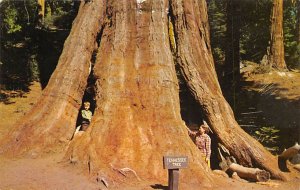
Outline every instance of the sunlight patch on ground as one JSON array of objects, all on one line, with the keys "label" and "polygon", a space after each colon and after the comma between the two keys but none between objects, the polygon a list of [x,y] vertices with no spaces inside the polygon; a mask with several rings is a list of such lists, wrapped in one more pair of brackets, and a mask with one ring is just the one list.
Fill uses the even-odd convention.
[{"label": "sunlight patch on ground", "polygon": [[20,97],[13,97],[9,98],[9,100],[5,102],[0,102],[0,116],[1,114],[0,121],[0,138],[3,131],[9,129],[10,125],[11,126],[21,117],[28,111],[29,111],[31,107],[35,104],[38,98],[41,94],[42,90],[41,86],[39,82],[33,82],[31,86],[29,88],[29,92],[24,92],[24,94]]}]

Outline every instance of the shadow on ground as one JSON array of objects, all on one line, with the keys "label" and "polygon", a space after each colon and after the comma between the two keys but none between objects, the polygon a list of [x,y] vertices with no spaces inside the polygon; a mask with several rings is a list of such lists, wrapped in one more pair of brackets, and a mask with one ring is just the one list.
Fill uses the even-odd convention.
[{"label": "shadow on ground", "polygon": [[[278,154],[282,152],[284,148],[287,148],[293,145],[300,140],[300,89],[294,89],[296,85],[289,86],[286,82],[294,83],[291,81],[280,81],[282,84],[274,83],[259,83],[256,81],[247,81],[244,79],[241,85],[242,89],[236,94],[235,111],[236,119],[243,129],[253,136],[254,136],[265,146],[271,148],[271,146],[279,148],[277,149],[270,149],[271,152]],[[266,134],[262,135],[260,131],[263,127],[269,127],[270,134]],[[286,78],[281,80],[287,80]]]},{"label": "shadow on ground", "polygon": [[165,186],[161,184],[155,184],[150,186],[154,189],[167,190],[168,190],[168,186]]}]

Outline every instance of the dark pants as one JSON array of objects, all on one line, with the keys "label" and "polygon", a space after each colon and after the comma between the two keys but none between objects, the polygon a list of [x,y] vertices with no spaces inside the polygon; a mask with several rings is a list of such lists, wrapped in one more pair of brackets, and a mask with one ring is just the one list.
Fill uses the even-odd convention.
[{"label": "dark pants", "polygon": [[87,121],[83,121],[81,125],[81,129],[82,131],[86,131],[89,126],[90,123]]}]

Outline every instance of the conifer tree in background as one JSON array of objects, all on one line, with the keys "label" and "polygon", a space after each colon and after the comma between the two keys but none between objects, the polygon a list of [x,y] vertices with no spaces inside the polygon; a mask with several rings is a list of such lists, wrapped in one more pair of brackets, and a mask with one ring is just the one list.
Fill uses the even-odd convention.
[{"label": "conifer tree in background", "polygon": [[297,7],[298,1],[292,0],[287,0],[289,1],[284,1],[284,20],[283,25],[284,29],[284,46],[285,60],[287,67],[291,69],[295,69],[300,68],[300,46],[298,40],[298,28],[297,30],[298,24],[298,19],[299,21]]},{"label": "conifer tree in background", "polygon": [[216,68],[218,73],[218,75],[223,76],[224,74],[220,66],[224,64],[225,57],[226,43],[226,0],[208,0],[208,19],[209,19],[211,39],[212,51],[216,64]]},{"label": "conifer tree in background", "polygon": [[287,68],[284,57],[284,51],[283,30],[283,0],[273,0],[273,4],[271,18],[271,31],[270,48],[267,53],[268,55],[268,59],[266,64],[270,66],[279,70],[283,70],[287,69]]},{"label": "conifer tree in background", "polygon": [[57,64],[57,61],[63,47],[63,43],[71,29],[72,22],[78,10],[79,1],[74,1],[68,0],[64,1],[58,0],[46,1],[44,14],[45,18],[43,23],[39,23],[38,8],[41,7],[36,0],[17,1],[3,0],[0,5],[0,18],[3,20],[0,23],[1,35],[0,33],[1,47],[1,78],[0,82],[1,88],[6,90],[17,89],[26,90],[32,81],[39,81],[44,88]]},{"label": "conifer tree in background", "polygon": [[38,24],[40,25],[44,23],[45,13],[45,0],[38,0]]}]

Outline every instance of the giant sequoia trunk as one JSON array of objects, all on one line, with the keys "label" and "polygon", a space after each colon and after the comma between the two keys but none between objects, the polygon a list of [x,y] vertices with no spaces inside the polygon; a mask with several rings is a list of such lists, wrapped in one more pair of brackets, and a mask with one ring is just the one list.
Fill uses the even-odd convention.
[{"label": "giant sequoia trunk", "polygon": [[[207,184],[213,177],[187,133],[186,127],[180,115],[178,82],[176,77],[175,64],[178,64],[189,89],[202,108],[207,120],[218,137],[219,141],[224,144],[242,165],[260,167],[270,171],[273,177],[284,179],[277,166],[276,158],[266,151],[263,146],[253,139],[240,128],[235,120],[232,110],[222,95],[214,68],[209,39],[208,24],[205,0],[196,1],[190,0],[139,0],[135,1],[103,0],[95,0],[87,3],[83,2],[66,43],[58,65],[41,99],[29,114],[14,127],[12,131],[6,139],[1,141],[1,149],[9,154],[40,153],[42,149],[51,150],[64,150],[65,141],[69,140],[75,129],[75,122],[88,75],[89,63],[96,39],[96,34],[101,30],[101,39],[93,71],[97,93],[96,98],[96,109],[90,128],[80,136],[76,136],[71,142],[65,157],[93,174],[116,177],[119,168],[130,168],[137,172],[139,177],[150,179],[166,179],[166,172],[162,168],[162,155],[185,155],[190,158],[189,169],[182,171],[184,177],[190,183],[200,183]],[[173,58],[170,45],[168,25],[168,15],[172,18],[176,45],[174,51],[175,59]],[[101,18],[105,11],[106,18]]]},{"label": "giant sequoia trunk", "polygon": [[181,68],[182,73],[192,93],[201,106],[208,122],[219,139],[239,161],[243,166],[257,166],[270,171],[273,177],[284,179],[284,177],[277,167],[277,159],[273,156],[259,143],[242,130],[239,126],[230,107],[224,98],[218,84],[217,77],[214,69],[208,31],[208,21],[206,11],[206,5],[205,1],[172,1],[171,5],[175,24],[174,28],[177,41],[177,61]]},{"label": "giant sequoia trunk", "polygon": [[271,19],[271,31],[270,48],[268,58],[268,64],[272,67],[280,70],[285,69],[286,69],[286,64],[284,58],[284,53],[283,32],[283,0],[273,0],[273,5]]},{"label": "giant sequoia trunk", "polygon": [[139,177],[146,178],[166,179],[167,172],[162,169],[162,156],[167,155],[187,155],[190,159],[190,171],[183,171],[184,178],[192,180],[194,175],[200,177],[193,179],[199,182],[205,183],[209,176],[210,172],[201,172],[207,170],[201,159],[199,153],[188,136],[186,127],[180,116],[178,82],[176,76],[174,61],[171,52],[168,31],[168,0],[148,1],[143,2],[127,1],[108,1],[107,13],[110,18],[110,23],[104,29],[94,69],[98,92],[96,97],[97,101],[97,107],[92,124],[88,131],[79,138],[75,138],[70,147],[67,154],[71,160],[90,167],[90,171],[100,173],[105,176],[116,168],[123,168],[128,167],[136,171]]},{"label": "giant sequoia trunk", "polygon": [[42,149],[47,151],[54,150],[58,147],[60,149],[63,144],[70,140],[73,134],[78,112],[89,74],[90,61],[95,47],[96,39],[100,25],[103,21],[104,5],[99,0],[92,4],[82,4],[77,17],[74,22],[73,27],[66,41],[55,72],[53,73],[47,86],[44,90],[39,100],[30,112],[26,115],[14,126],[9,134],[0,142],[2,146],[1,151],[9,150],[9,154],[21,154],[27,152],[29,155],[38,153]]}]

